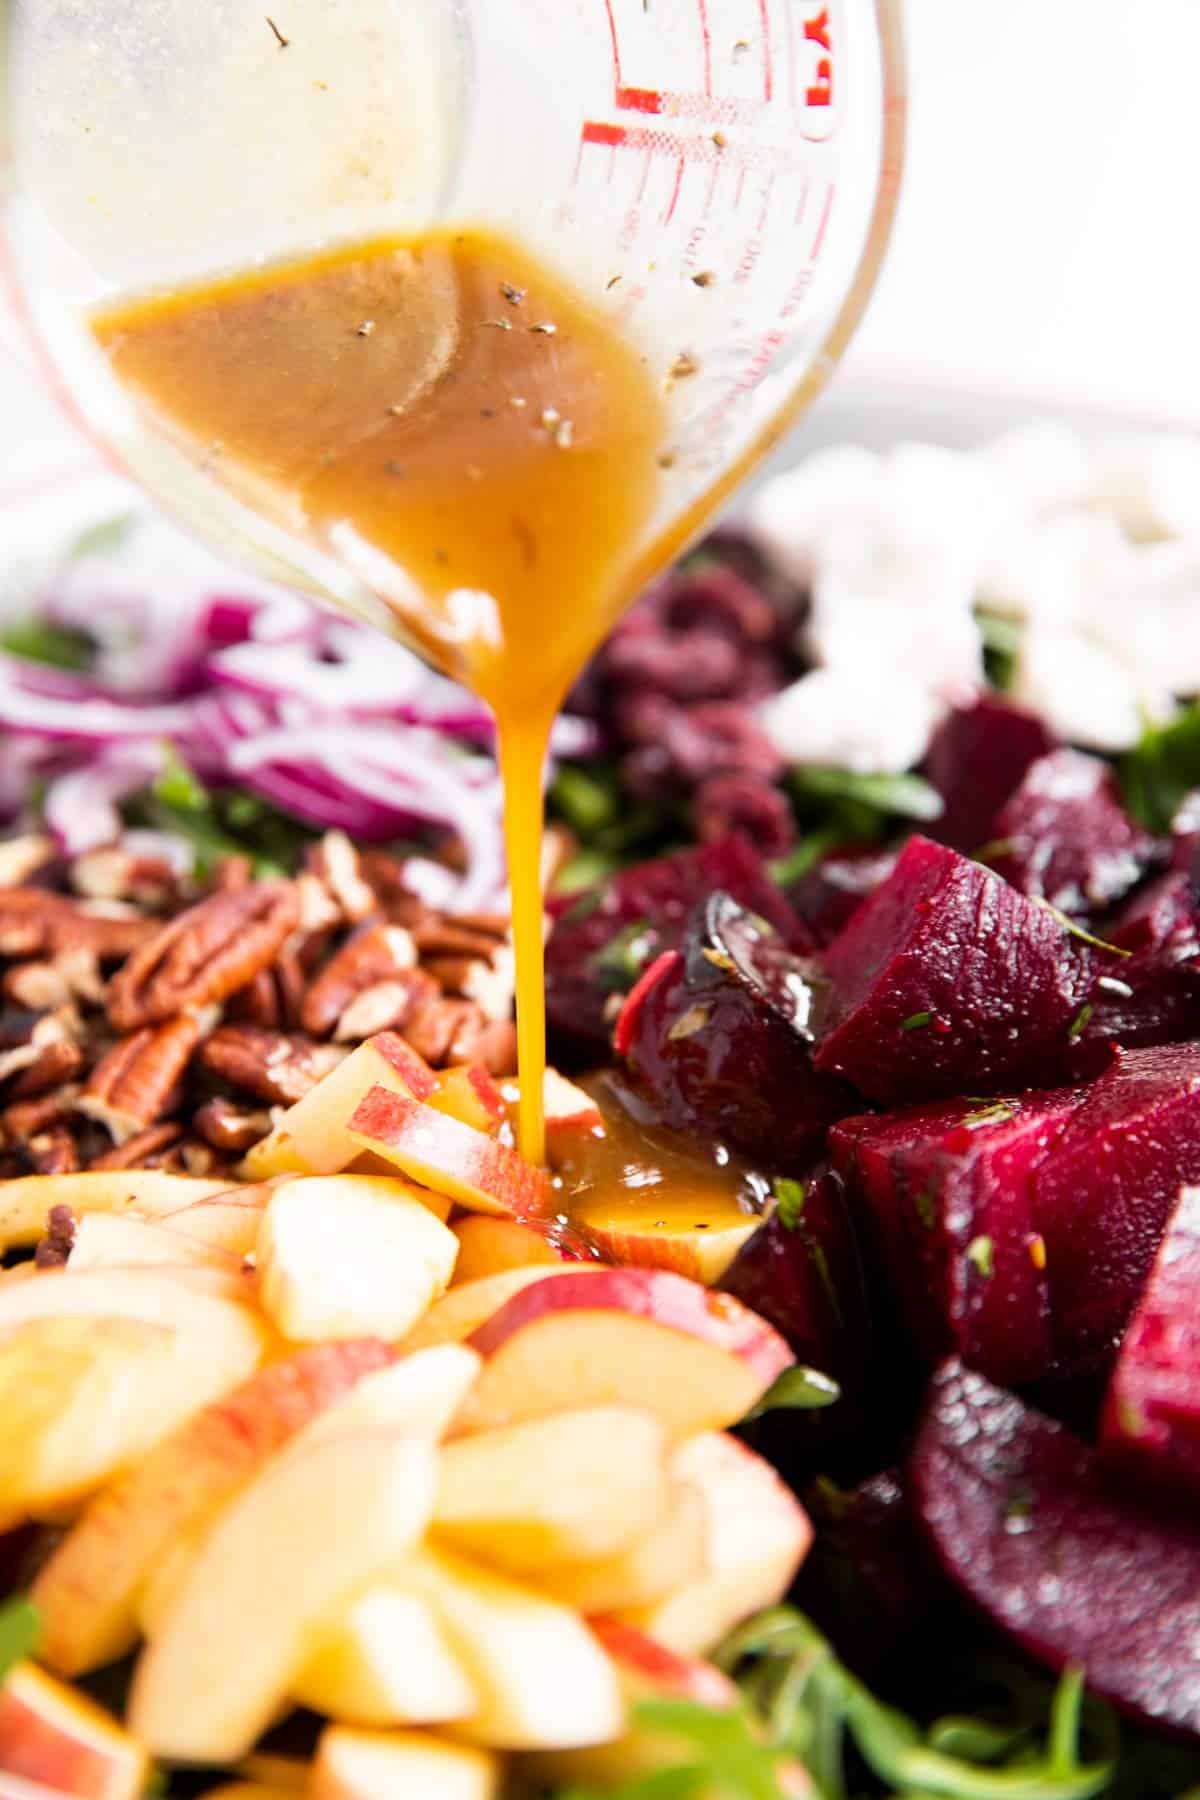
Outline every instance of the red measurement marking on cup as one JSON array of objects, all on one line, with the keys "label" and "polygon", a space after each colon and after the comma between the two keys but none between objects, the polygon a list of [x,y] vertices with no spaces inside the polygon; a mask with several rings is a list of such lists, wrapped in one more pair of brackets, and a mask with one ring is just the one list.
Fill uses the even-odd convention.
[{"label": "red measurement marking on cup", "polygon": [[[701,91],[670,90],[638,85],[627,80],[613,0],[604,0],[611,44],[614,81],[614,104],[618,110],[661,116],[693,119],[714,125],[756,122],[761,113],[761,103],[737,98],[714,95],[713,88],[712,40],[706,0],[695,0],[701,70]],[[768,0],[759,0],[764,9]]]}]

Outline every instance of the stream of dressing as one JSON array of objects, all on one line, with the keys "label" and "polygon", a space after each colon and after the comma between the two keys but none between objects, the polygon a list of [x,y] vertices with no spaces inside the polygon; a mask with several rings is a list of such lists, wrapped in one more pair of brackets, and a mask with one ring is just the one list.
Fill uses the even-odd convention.
[{"label": "stream of dressing", "polygon": [[379,595],[432,660],[491,704],[498,726],[516,958],[522,1152],[544,1162],[543,1083],[545,1044],[541,871],[542,779],[550,727],[570,684],[629,597],[658,501],[667,424],[661,379],[603,315],[515,246],[479,230],[370,242],[111,307],[92,318],[96,339],[140,407],[250,505],[331,553]]}]

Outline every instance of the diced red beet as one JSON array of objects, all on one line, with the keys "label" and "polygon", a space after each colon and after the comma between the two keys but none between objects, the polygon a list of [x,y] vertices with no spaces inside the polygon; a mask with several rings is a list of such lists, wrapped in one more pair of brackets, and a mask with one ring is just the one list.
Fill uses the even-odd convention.
[{"label": "diced red beet", "polygon": [[1200,1494],[1200,1189],[1184,1188],[1169,1222],[1142,1298],[1127,1329],[1106,1398],[1101,1428],[1101,1450],[1106,1460],[1149,1494],[1173,1489],[1194,1501]]},{"label": "diced red beet", "polygon": [[629,995],[617,1024],[616,1039],[655,1115],[666,1125],[726,1143],[771,1172],[803,1169],[821,1149],[829,1123],[853,1109],[857,1099],[841,1082],[815,1073],[811,1061],[812,1021],[824,988],[811,966],[792,954],[775,930],[720,892],[704,903],[688,928],[681,953],[662,957],[655,973]]},{"label": "diced red beet", "polygon": [[952,1352],[998,1381],[1014,1384],[1036,1380],[1051,1371],[1053,1359],[1044,1245],[1035,1223],[1034,1177],[1079,1101],[1076,1091],[1065,1089],[1028,1094],[1018,1099],[973,1105],[963,1100],[844,1120],[831,1131],[830,1152],[845,1180],[864,1242],[874,1245],[874,1261],[893,1294],[908,1335],[930,1363]]},{"label": "diced red beet", "polygon": [[884,1470],[847,1493],[820,1479],[805,1491],[803,1499],[815,1529],[814,1542],[797,1579],[796,1601],[830,1638],[841,1657],[868,1681],[876,1677],[899,1646],[912,1635],[928,1633],[937,1611],[945,1605],[949,1593],[913,1524],[899,1470]]},{"label": "diced red beet", "polygon": [[1097,980],[1090,998],[1092,1009],[1084,1034],[1087,1040],[1110,1039],[1127,1048],[1177,1042],[1200,1036],[1200,898],[1192,875],[1179,870],[1156,877],[1144,886],[1104,931],[1105,939],[1130,953],[1123,957],[1097,957]]},{"label": "diced red beet", "polygon": [[1200,1180],[1200,1042],[1121,1052],[1113,1066],[1085,1091],[1034,1175],[1035,1224],[1045,1243],[1052,1323],[1058,1359],[1064,1369],[1104,1361],[1114,1348],[1139,1299],[1181,1185]]},{"label": "diced red beet", "polygon": [[871,1348],[870,1325],[862,1270],[855,1237],[838,1178],[827,1170],[818,1172],[805,1185],[802,1205],[777,1210],[743,1247],[718,1285],[770,1322],[789,1343],[799,1361],[833,1376],[847,1398],[863,1387]]},{"label": "diced red beet", "polygon": [[826,946],[842,930],[864,901],[893,871],[898,853],[895,847],[882,848],[873,845],[866,848],[848,846],[831,852],[787,890],[788,899],[817,945]]},{"label": "diced red beet", "polygon": [[1098,1454],[1063,1427],[954,1361],[935,1377],[907,1471],[907,1487],[917,1522],[938,1561],[962,1595],[1026,1652],[1054,1669],[1081,1664],[1089,1688],[1142,1721],[1181,1732],[1200,1733],[1200,1534],[1187,1522],[1154,1512],[1106,1487]]},{"label": "diced red beet", "polygon": [[930,831],[938,840],[966,853],[979,849],[993,836],[994,817],[1018,786],[1031,764],[1055,748],[1055,741],[1040,719],[994,694],[984,694],[971,707],[953,710],[932,739],[924,765],[925,776],[943,797],[944,811]]},{"label": "diced red beet", "polygon": [[946,847],[915,835],[905,847],[893,871],[823,954],[822,965],[832,990],[814,1057],[815,1067],[850,1081],[867,1096],[885,1103],[989,1092],[1061,1079],[1069,1066],[1072,1036],[1093,978],[1088,954],[1048,910],[1023,897],[988,870]]},{"label": "diced red beet", "polygon": [[991,838],[998,847],[990,865],[1023,893],[1046,901],[1068,914],[1084,914],[1111,905],[1133,889],[1160,854],[1160,845],[1125,810],[1111,767],[1101,759],[1063,748],[1033,762],[1016,791],[994,817]]},{"label": "diced red beet", "polygon": [[586,893],[550,904],[556,918],[546,949],[547,1006],[553,1053],[558,1060],[574,1064],[595,1060],[609,1049],[614,1005],[658,953],[679,943],[694,906],[719,888],[770,922],[794,948],[810,948],[809,938],[753,847],[743,837],[731,837],[632,867]]}]

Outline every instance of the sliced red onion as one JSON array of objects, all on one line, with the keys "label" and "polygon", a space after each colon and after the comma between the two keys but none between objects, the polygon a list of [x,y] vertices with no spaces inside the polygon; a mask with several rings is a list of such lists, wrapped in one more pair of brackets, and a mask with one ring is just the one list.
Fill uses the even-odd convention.
[{"label": "sliced red onion", "polygon": [[118,805],[147,786],[161,770],[165,756],[161,745],[146,744],[139,746],[126,746],[103,754],[90,764],[59,776],[48,785],[43,805],[45,823],[65,855],[76,855],[94,848],[115,843],[122,836],[123,826]]}]

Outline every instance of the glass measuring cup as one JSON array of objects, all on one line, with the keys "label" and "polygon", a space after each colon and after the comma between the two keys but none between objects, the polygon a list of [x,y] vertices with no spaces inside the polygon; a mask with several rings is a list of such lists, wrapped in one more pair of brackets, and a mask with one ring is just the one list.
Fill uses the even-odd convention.
[{"label": "glass measuring cup", "polygon": [[88,430],[177,516],[270,573],[403,629],[404,607],[381,608],[369,577],[223,484],[210,463],[167,442],[118,387],[84,323],[89,310],[121,294],[163,287],[346,239],[419,232],[436,223],[481,223],[512,236],[566,276],[672,373],[660,498],[614,611],[787,427],[828,375],[866,304],[887,238],[899,174],[904,110],[897,0],[260,0],[0,0],[5,56],[6,270],[52,381]]}]

